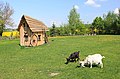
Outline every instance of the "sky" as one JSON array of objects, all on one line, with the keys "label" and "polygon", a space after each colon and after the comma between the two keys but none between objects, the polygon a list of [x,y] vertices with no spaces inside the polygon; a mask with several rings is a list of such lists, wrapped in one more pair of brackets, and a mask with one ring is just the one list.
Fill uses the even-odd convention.
[{"label": "sky", "polygon": [[103,14],[107,14],[109,11],[113,11],[117,8],[120,8],[120,0],[0,0],[0,1],[9,3],[9,4],[14,10],[14,15],[13,13],[12,17],[16,25],[15,27],[17,28],[18,25],[22,16],[22,15],[26,15],[41,21],[46,25],[49,27],[51,27],[53,23],[54,22],[56,26],[58,26],[62,24],[64,24],[68,22],[68,16],[70,11],[73,7],[73,5],[76,9],[78,11],[76,12],[80,14],[80,19],[85,23],[92,23],[92,21],[96,18],[94,17],[101,16],[102,18]]}]

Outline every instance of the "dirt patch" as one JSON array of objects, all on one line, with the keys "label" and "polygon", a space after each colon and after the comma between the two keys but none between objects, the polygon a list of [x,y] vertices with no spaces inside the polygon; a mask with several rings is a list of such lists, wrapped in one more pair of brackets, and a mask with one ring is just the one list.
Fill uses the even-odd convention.
[{"label": "dirt patch", "polygon": [[50,73],[50,76],[55,76],[59,74],[60,73]]}]

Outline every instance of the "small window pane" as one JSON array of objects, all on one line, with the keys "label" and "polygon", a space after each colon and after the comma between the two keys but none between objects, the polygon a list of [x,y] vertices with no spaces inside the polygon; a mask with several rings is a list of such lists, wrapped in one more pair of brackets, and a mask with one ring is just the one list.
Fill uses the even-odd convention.
[{"label": "small window pane", "polygon": [[41,41],[41,35],[38,35],[38,41]]},{"label": "small window pane", "polygon": [[26,34],[24,35],[25,41],[26,43],[28,40],[28,35]]}]

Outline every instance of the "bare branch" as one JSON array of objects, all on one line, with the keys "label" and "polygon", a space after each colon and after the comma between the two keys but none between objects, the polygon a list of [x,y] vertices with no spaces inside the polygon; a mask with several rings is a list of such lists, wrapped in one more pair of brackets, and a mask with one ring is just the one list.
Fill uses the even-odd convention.
[{"label": "bare branch", "polygon": [[14,11],[6,1],[6,3],[2,3],[1,1],[0,6],[0,16],[3,18],[0,18],[4,21],[4,25],[7,25],[12,26],[14,23],[11,17],[11,16],[14,12]]}]

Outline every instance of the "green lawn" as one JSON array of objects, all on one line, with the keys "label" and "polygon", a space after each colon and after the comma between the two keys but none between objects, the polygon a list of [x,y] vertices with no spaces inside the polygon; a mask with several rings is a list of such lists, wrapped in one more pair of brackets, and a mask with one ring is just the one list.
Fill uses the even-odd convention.
[{"label": "green lawn", "polygon": [[[108,35],[104,36],[79,36],[67,37],[63,37],[49,38],[49,44],[42,45],[42,46],[26,48],[23,48],[19,46],[19,40],[4,40],[0,41],[0,79],[120,79],[120,36],[111,36]],[[64,64],[66,61],[66,57],[67,57],[71,54],[69,53],[73,53],[75,51],[80,51],[80,58],[81,60],[85,58],[87,55],[92,54],[99,53],[105,56],[107,58],[103,59],[104,67],[103,69],[96,67],[94,67],[91,69],[87,67],[85,68],[77,68],[77,66],[79,66],[78,62],[70,63],[68,65]]]}]

